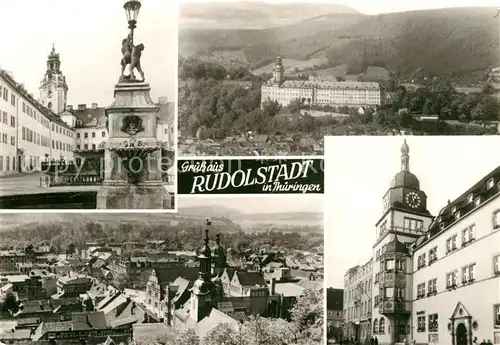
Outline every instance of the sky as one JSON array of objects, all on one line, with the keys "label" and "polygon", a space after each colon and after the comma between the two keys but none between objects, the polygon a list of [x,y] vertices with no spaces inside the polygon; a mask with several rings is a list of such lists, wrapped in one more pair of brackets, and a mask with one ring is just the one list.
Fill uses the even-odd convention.
[{"label": "sky", "polygon": [[[325,250],[326,283],[327,287],[343,288],[343,278],[346,271],[353,266],[366,263],[371,257],[376,230],[375,225],[383,213],[383,197],[396,173],[400,171],[400,151],[404,137],[326,137],[325,144]],[[426,193],[428,209],[433,215],[437,215],[440,209],[446,205],[448,200],[454,200],[490,172],[500,165],[500,141],[497,136],[425,136],[419,137],[412,136],[406,138],[410,149],[410,171],[416,175],[420,182],[420,188]]]},{"label": "sky", "polygon": [[[125,12],[123,8],[124,0],[91,0],[79,1],[57,0],[0,0],[0,32],[2,36],[2,48],[0,52],[0,68],[12,72],[16,81],[25,85],[26,89],[38,99],[39,95],[38,87],[46,71],[46,61],[54,43],[61,60],[61,69],[66,78],[69,89],[68,94],[68,105],[97,103],[101,106],[109,106],[113,99],[113,89],[121,73],[121,42],[129,33],[128,25]],[[146,79],[151,85],[151,94],[153,101],[165,96],[170,100],[175,100],[176,89],[177,47],[177,6],[174,2],[162,0],[143,0],[134,34],[134,44],[144,43],[145,47],[141,60]]]},{"label": "sky", "polygon": [[[393,0],[380,0],[376,1],[370,0],[337,0],[313,1],[275,0],[263,1],[263,2],[276,3],[292,2],[297,3],[303,2],[312,3],[325,3],[344,4],[364,14],[374,14],[398,12],[453,7],[480,7],[487,6],[500,7],[498,0],[414,0],[399,1]],[[205,1],[201,0],[188,0],[184,2],[194,3],[195,2],[203,2],[207,3],[216,1],[209,0]],[[234,0],[220,0],[219,2],[234,2]],[[248,0],[244,2],[260,2],[256,1]]]},{"label": "sky", "polygon": [[286,196],[276,195],[250,195],[229,195],[213,196],[179,195],[179,208],[186,207],[213,206],[217,206],[231,208],[244,213],[270,213],[293,212],[323,212],[323,195],[290,195]]},{"label": "sky", "polygon": [[339,3],[347,5],[360,12],[366,14],[375,14],[420,10],[454,7],[476,7],[491,6],[498,7],[499,3],[498,0],[479,0],[475,1],[469,0],[409,0],[402,1],[388,0],[381,0],[377,1],[369,0],[348,0],[344,1],[331,1],[334,3]]}]

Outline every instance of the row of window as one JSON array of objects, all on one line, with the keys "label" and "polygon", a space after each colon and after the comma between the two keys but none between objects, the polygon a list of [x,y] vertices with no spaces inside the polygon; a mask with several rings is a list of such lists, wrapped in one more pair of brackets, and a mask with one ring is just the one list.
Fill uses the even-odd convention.
[{"label": "row of window", "polygon": [[[0,86],[0,95],[3,99],[4,101],[8,102],[9,100],[9,92],[7,88],[5,87]],[[11,96],[11,100],[10,98],[11,105],[15,106],[16,102],[16,98],[14,94],[12,92]]]},{"label": "row of window", "polygon": [[385,318],[381,316],[380,321],[376,319],[373,322],[373,334],[385,334]]},{"label": "row of window", "polygon": [[[462,279],[461,280],[462,285],[466,285],[475,281],[475,269],[476,263],[472,263],[462,267],[461,272]],[[459,270],[455,270],[446,274],[446,288],[450,289],[454,288],[458,286],[459,276]],[[437,278],[433,278],[427,282],[428,286],[427,292],[427,296],[433,295],[437,293]],[[500,255],[496,255],[493,259],[493,265],[494,269],[493,272],[494,276],[500,275]],[[426,291],[425,287],[427,283],[423,282],[418,284],[417,285],[417,299],[425,297]]]},{"label": "row of window", "polygon": [[403,259],[398,259],[390,258],[382,261],[381,260],[381,265],[380,270],[383,271],[389,272],[394,271],[405,271],[405,260]]},{"label": "row of window", "polygon": [[[438,314],[436,313],[434,314],[429,314],[428,317],[428,332],[437,332],[438,330]],[[417,332],[426,332],[426,316],[424,315],[420,315],[422,316],[417,316]]]},{"label": "row of window", "polygon": [[[428,290],[427,295],[429,296],[437,293],[437,278],[435,278],[428,281]],[[425,297],[425,290],[426,284],[425,282],[423,283],[417,284],[417,299]]]},{"label": "row of window", "polygon": [[43,116],[37,112],[35,108],[30,106],[30,105],[23,102],[22,105],[22,109],[21,107],[22,112],[26,114],[34,119],[40,123],[45,127],[49,129],[49,127],[50,121],[44,116]]},{"label": "row of window", "polygon": [[[464,247],[476,239],[475,234],[475,224],[471,224],[461,231],[461,246]],[[458,249],[458,234],[454,234],[446,239],[446,255]],[[438,247],[436,246],[428,250],[429,265],[438,259]],[[422,268],[427,265],[426,260],[426,253],[423,253],[418,256],[417,261],[417,270]],[[500,210],[493,212],[493,229],[500,228]]]},{"label": "row of window", "polygon": [[[462,230],[462,247],[466,246],[466,245],[475,240],[475,224],[468,226],[466,229]],[[446,254],[447,254],[457,249],[457,238],[458,238],[457,234],[455,234],[450,237],[446,239]]]},{"label": "row of window", "polygon": [[[0,171],[7,171],[5,172],[11,171],[15,171],[16,169],[16,158],[14,157],[6,156],[5,159],[5,166],[4,163],[4,157],[2,156],[0,156]],[[12,161],[12,165],[11,163]]]},{"label": "row of window", "polygon": [[368,300],[363,302],[362,301],[359,307],[356,306],[348,308],[349,309],[344,310],[344,314],[346,314],[347,318],[348,319],[360,317],[360,316],[365,317],[371,312],[371,299]]},{"label": "row of window", "polygon": [[[462,285],[465,285],[471,283],[475,281],[475,267],[476,265],[477,264],[473,263],[466,266],[462,267]],[[458,269],[453,271],[446,274],[446,288],[449,289],[453,288],[457,286],[458,286]]]},{"label": "row of window", "polygon": [[[89,132],[85,132],[83,133],[84,135],[84,139],[87,139],[89,136]],[[101,136],[102,138],[106,137],[106,132],[104,131],[101,132]],[[91,132],[91,134],[92,138],[96,138],[96,132]],[[77,138],[81,138],[81,133],[78,132],[77,134],[76,132]]]},{"label": "row of window", "polygon": [[[8,125],[9,125],[9,117],[7,113],[8,112],[2,112],[2,123]],[[16,127],[16,120],[14,116],[10,116],[10,126],[12,127]]]},{"label": "row of window", "polygon": [[51,139],[45,136],[35,132],[28,128],[22,126],[22,139],[29,142],[45,147],[53,147],[51,148],[68,152],[73,150],[72,144],[65,143],[57,140]]},{"label": "row of window", "polygon": [[[1,133],[1,140],[2,144],[8,144],[9,142],[8,137],[9,139],[9,135],[5,133]],[[10,145],[15,146],[15,138],[14,136],[10,136]]]}]

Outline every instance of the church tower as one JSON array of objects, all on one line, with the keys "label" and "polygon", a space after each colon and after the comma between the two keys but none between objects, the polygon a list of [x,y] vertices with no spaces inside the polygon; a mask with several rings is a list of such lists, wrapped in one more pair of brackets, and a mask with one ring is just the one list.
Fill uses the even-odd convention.
[{"label": "church tower", "polygon": [[281,85],[284,80],[284,66],[283,68],[282,60],[280,56],[277,56],[273,73],[273,80],[275,84]]},{"label": "church tower", "polygon": [[61,64],[59,55],[55,50],[54,45],[51,52],[48,57],[47,64],[47,69],[43,79],[42,80],[39,87],[40,93],[39,103],[52,110],[55,114],[59,114],[66,110],[68,88],[65,77],[61,71]]},{"label": "church tower", "polygon": [[392,344],[412,340],[407,338],[409,333],[411,313],[412,289],[412,271],[413,267],[411,251],[411,245],[426,233],[433,218],[427,208],[427,196],[420,188],[420,181],[410,170],[410,149],[405,139],[401,148],[400,170],[393,178],[383,199],[384,207],[382,216],[376,224],[376,238],[373,248],[373,255],[372,298],[373,302],[372,319],[373,329],[377,331],[377,337],[380,344]]},{"label": "church tower", "polygon": [[[191,294],[190,317],[196,322],[201,321],[204,317],[208,316],[213,306],[214,285],[211,279],[211,266],[212,254],[209,245],[208,229],[205,229],[206,235],[204,240],[205,244],[198,255],[199,265],[199,278],[195,281],[191,290]],[[207,226],[211,223],[207,221]]]},{"label": "church tower", "polygon": [[224,291],[222,282],[221,277],[224,271],[227,266],[226,255],[225,249],[221,245],[220,240],[220,234],[216,234],[216,246],[212,249],[213,259],[213,268],[212,275],[216,275],[212,280],[214,287],[214,305],[217,305],[217,303],[222,301],[224,295]]}]

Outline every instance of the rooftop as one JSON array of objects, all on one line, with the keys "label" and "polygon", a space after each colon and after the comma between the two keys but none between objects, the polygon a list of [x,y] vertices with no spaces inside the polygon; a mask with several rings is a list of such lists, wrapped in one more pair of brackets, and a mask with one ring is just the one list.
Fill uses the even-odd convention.
[{"label": "rooftop", "polygon": [[441,233],[458,221],[463,217],[494,197],[498,197],[500,194],[500,165],[482,178],[470,188],[468,189],[457,198],[450,202],[440,210],[439,214],[433,221],[430,226],[427,234],[417,239],[416,244],[417,248]]},{"label": "rooftop", "polygon": [[71,127],[70,127],[54,113],[49,109],[45,107],[41,104],[25,89],[23,85],[15,81],[11,73],[7,71],[0,69],[0,75],[8,84],[29,101],[33,104],[32,105],[48,119],[52,122],[56,123],[61,126],[67,129],[71,130]]}]

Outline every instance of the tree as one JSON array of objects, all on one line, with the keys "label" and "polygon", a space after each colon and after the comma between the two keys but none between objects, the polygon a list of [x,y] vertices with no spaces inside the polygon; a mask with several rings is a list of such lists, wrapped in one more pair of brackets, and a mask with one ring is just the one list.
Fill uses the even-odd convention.
[{"label": "tree", "polygon": [[19,310],[19,303],[16,296],[12,292],[8,292],[10,293],[7,293],[2,306],[2,311],[5,312],[9,312],[13,314],[17,313]]},{"label": "tree", "polygon": [[319,344],[323,343],[323,313],[324,309],[323,302],[323,290],[305,290],[303,295],[298,298],[291,311],[293,327],[297,330],[298,336],[297,336],[299,344]]},{"label": "tree", "polygon": [[276,101],[264,101],[262,109],[263,109],[263,113],[268,116],[274,116],[280,111],[281,107],[281,105]]}]

